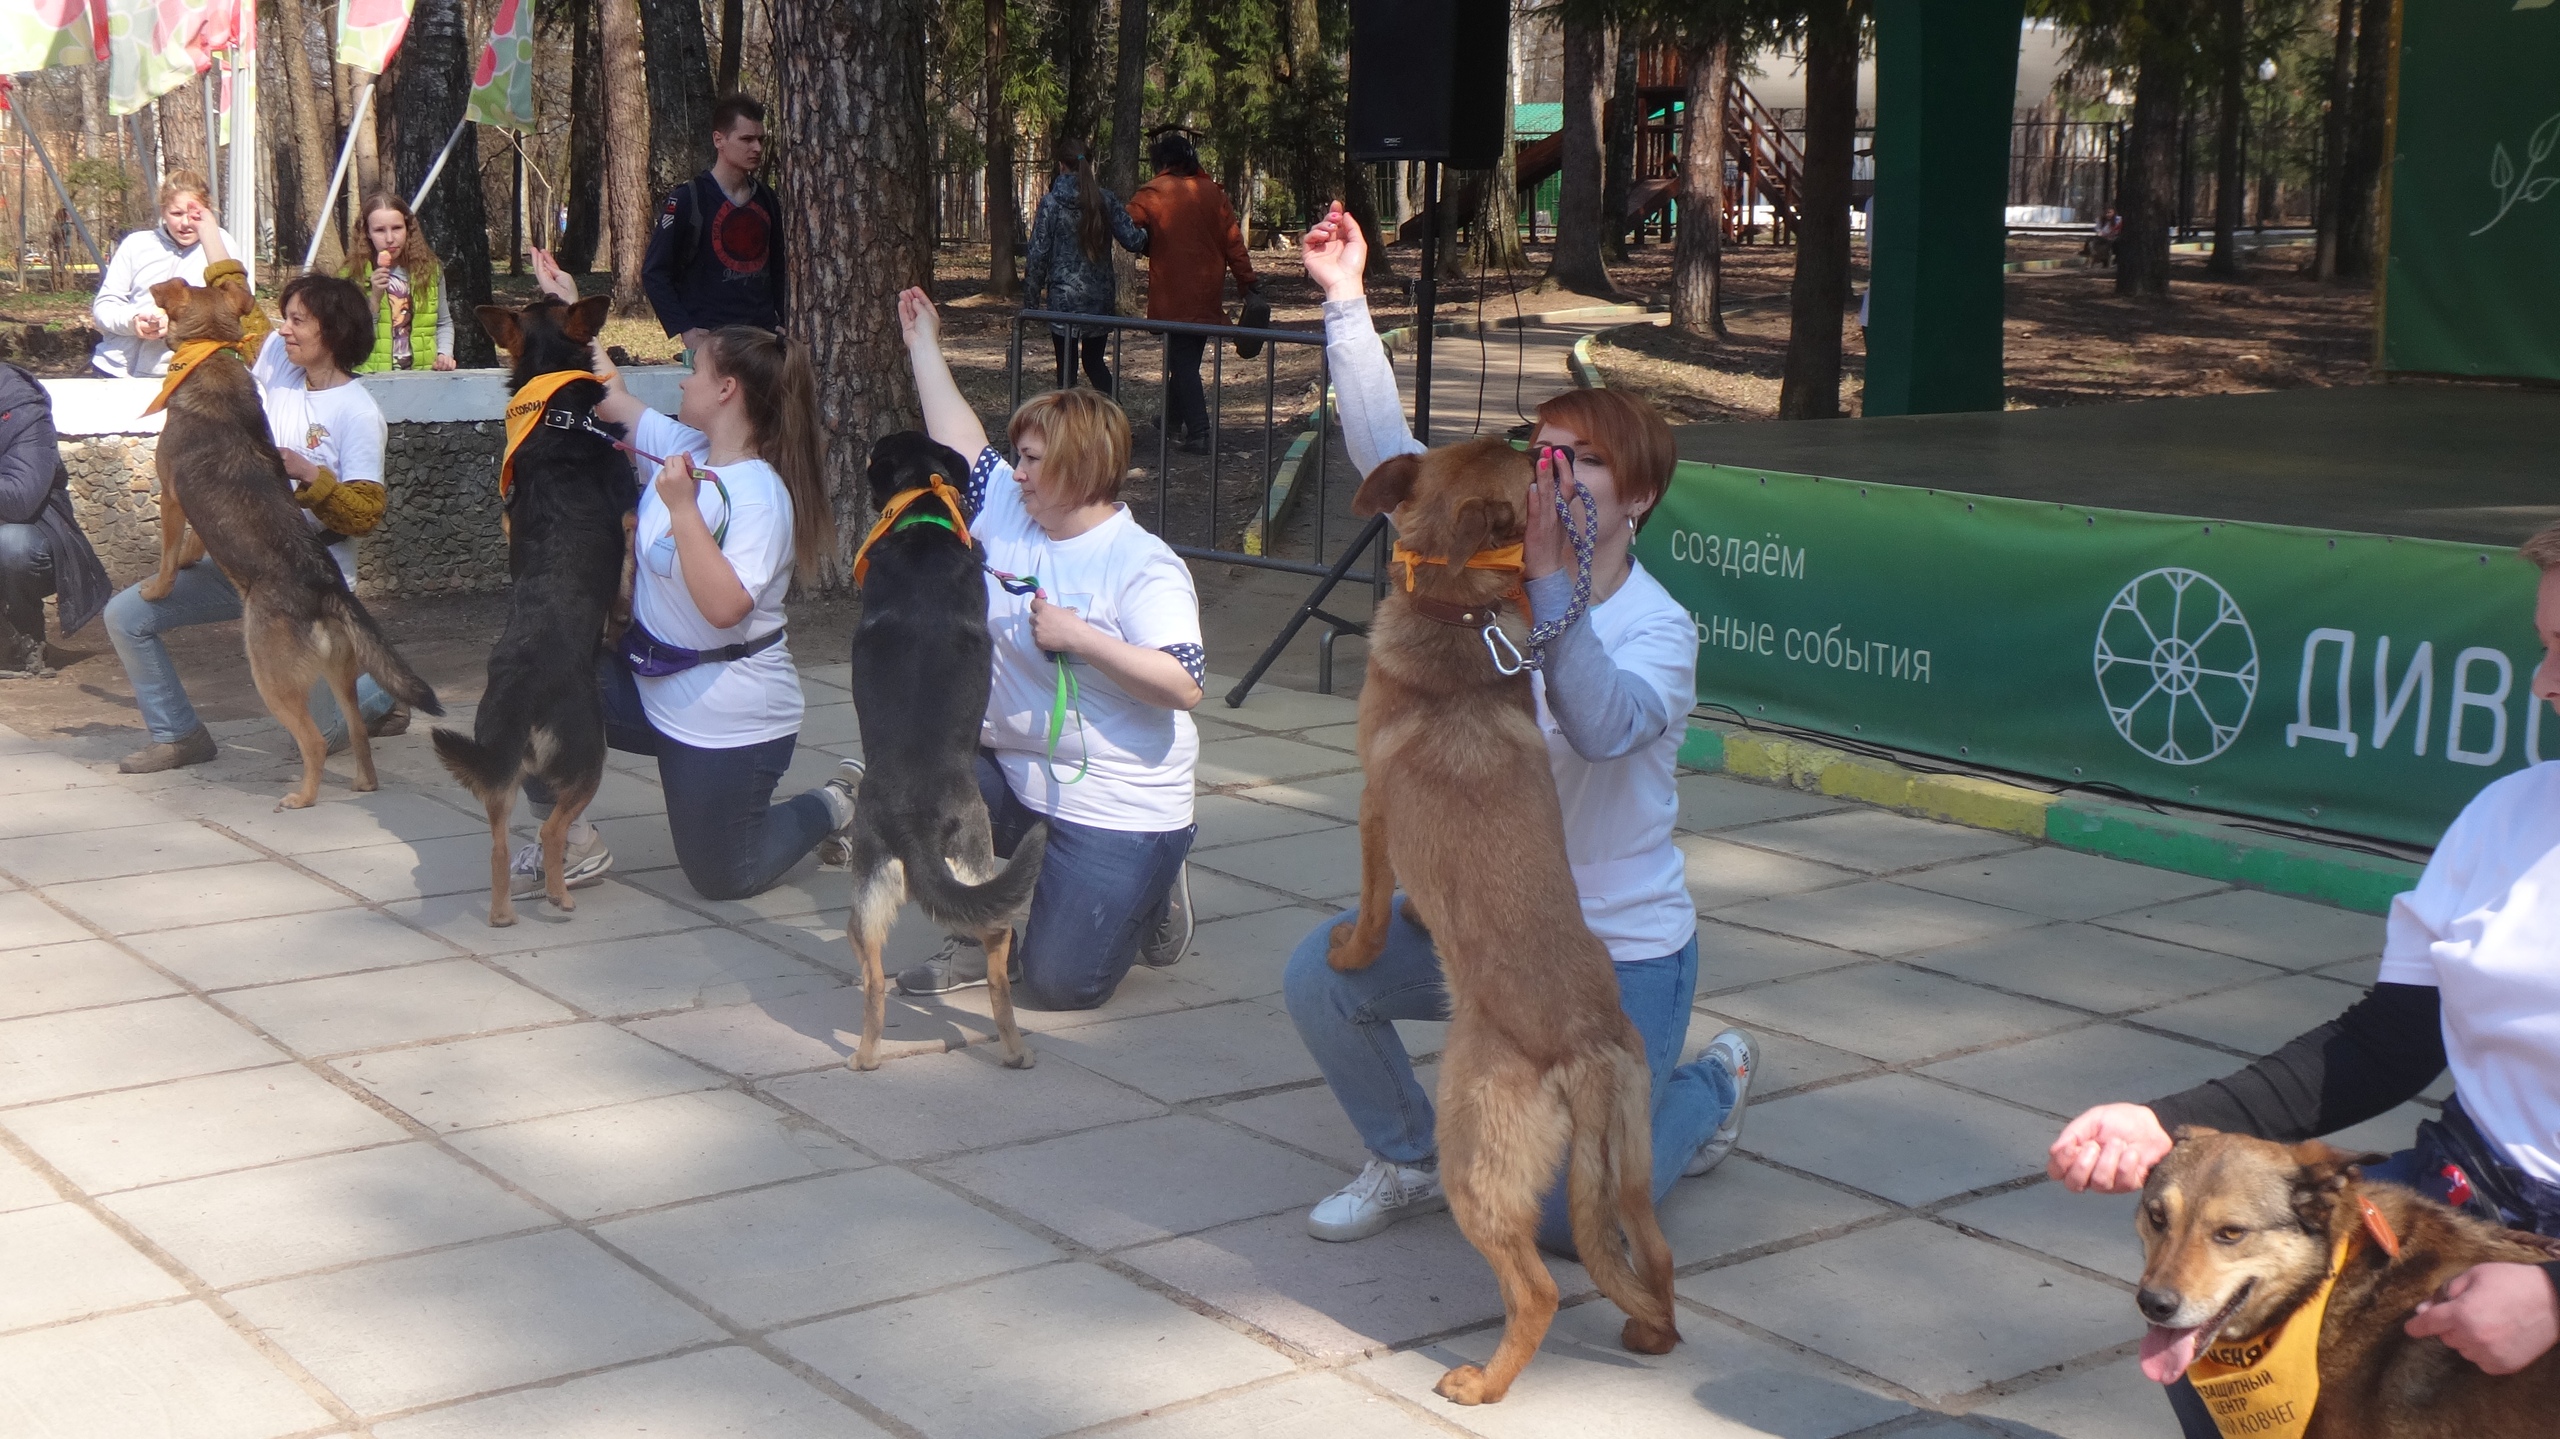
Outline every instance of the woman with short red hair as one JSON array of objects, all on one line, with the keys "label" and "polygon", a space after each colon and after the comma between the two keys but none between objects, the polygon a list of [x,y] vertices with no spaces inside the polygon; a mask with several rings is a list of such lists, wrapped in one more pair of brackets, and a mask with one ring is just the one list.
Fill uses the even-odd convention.
[{"label": "woman with short red hair", "polygon": [[[1534,620],[1563,626],[1538,647],[1537,703],[1584,921],[1611,953],[1624,1009],[1644,1039],[1652,1074],[1654,1198],[1683,1176],[1706,1173],[1737,1143],[1757,1049],[1742,1030],[1720,1032],[1693,1061],[1681,1062],[1698,972],[1697,923],[1683,856],[1671,840],[1679,806],[1675,763],[1694,697],[1698,643],[1694,619],[1631,555],[1635,533],[1666,491],[1677,455],[1669,427],[1647,402],[1619,390],[1570,390],[1539,405],[1532,443],[1541,453],[1527,508],[1523,577]],[[1291,956],[1283,988],[1292,1019],[1373,1157],[1360,1176],[1309,1212],[1309,1233],[1330,1242],[1364,1238],[1405,1217],[1446,1207],[1437,1175],[1433,1111],[1392,1021],[1448,1019],[1449,997],[1431,938],[1398,908],[1381,957],[1364,971],[1336,972],[1325,961],[1331,930],[1353,915],[1316,928]],[[1328,350],[1346,447],[1363,476],[1389,457],[1424,449],[1411,433],[1365,304],[1365,240],[1338,203],[1304,240],[1306,269],[1324,287]],[[1579,485],[1597,518],[1585,608],[1576,615],[1576,559],[1555,509],[1557,489]],[[1555,1252],[1572,1253],[1561,1184],[1549,1194],[1539,1242]]]}]

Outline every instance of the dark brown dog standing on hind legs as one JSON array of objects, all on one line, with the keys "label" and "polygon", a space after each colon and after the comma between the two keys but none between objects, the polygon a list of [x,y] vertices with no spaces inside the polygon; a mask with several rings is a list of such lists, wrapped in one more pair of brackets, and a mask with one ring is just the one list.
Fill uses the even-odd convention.
[{"label": "dark brown dog standing on hind legs", "polygon": [[154,458],[160,484],[161,556],[157,573],[140,587],[144,599],[161,600],[201,547],[241,595],[243,640],[254,684],[267,708],[295,739],[302,763],[300,784],[279,801],[279,808],[301,809],[315,802],[328,746],[308,707],[313,681],[325,678],[347,724],[358,792],[378,785],[368,735],[355,696],[356,677],[368,672],[397,699],[433,716],[444,713],[435,695],[383,636],[297,504],[248,366],[233,349],[256,302],[234,267],[209,288],[172,279],[152,287],[153,301],[168,315],[173,368],[159,400],[169,415]]},{"label": "dark brown dog standing on hind legs", "polygon": [[1362,882],[1358,923],[1335,930],[1328,961],[1339,971],[1366,968],[1380,954],[1394,890],[1404,889],[1407,915],[1432,933],[1451,999],[1451,1021],[1440,1074],[1438,1129],[1441,1179],[1458,1226],[1494,1269],[1506,1306],[1506,1330],[1489,1363],[1452,1369],[1435,1387],[1461,1405],[1499,1401],[1540,1344],[1558,1306],[1558,1291],[1534,1244],[1544,1194],[1566,1158],[1570,1220],[1580,1258],[1601,1291],[1629,1315],[1621,1341],[1634,1352],[1663,1354],[1677,1343],[1671,1254],[1651,1205],[1650,1072],[1638,1032],[1622,1010],[1608,952],[1583,922],[1528,671],[1497,657],[1493,620],[1517,573],[1467,564],[1469,559],[1521,541],[1533,461],[1496,439],[1390,459],[1368,475],[1353,504],[1358,515],[1394,512],[1406,573],[1375,614],[1360,712]]}]

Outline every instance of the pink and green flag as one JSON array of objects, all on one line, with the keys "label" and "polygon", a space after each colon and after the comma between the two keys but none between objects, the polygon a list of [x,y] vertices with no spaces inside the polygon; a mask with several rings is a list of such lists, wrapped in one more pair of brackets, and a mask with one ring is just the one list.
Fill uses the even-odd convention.
[{"label": "pink and green flag", "polygon": [[475,65],[467,112],[471,119],[494,126],[527,127],[534,123],[533,83],[535,50],[532,0],[500,0],[492,19],[490,38],[480,52]]},{"label": "pink and green flag", "polygon": [[211,66],[211,48],[228,44],[236,19],[233,0],[108,0],[109,113],[128,116],[188,82]]},{"label": "pink and green flag", "polygon": [[12,0],[0,5],[0,74],[13,74],[61,66],[79,65],[107,59],[107,21],[105,0]]},{"label": "pink and green flag", "polygon": [[379,75],[385,69],[404,36],[416,0],[343,0],[340,10],[336,62]]}]

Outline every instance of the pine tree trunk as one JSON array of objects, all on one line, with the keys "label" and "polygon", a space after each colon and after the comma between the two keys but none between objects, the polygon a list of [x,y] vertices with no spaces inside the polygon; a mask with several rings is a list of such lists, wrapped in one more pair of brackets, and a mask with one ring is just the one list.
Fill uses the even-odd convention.
[{"label": "pine tree trunk", "polygon": [[714,86],[717,96],[736,94],[739,90],[744,21],[744,0],[720,0],[720,11],[717,59]]},{"label": "pine tree trunk", "polygon": [[2237,275],[2240,270],[2236,233],[2241,223],[2245,182],[2242,172],[2241,128],[2245,112],[2246,19],[2245,0],[2218,0],[2219,77],[2216,146],[2216,192],[2214,240],[2206,270],[2215,275]]},{"label": "pine tree trunk", "polygon": [[1006,0],[985,0],[985,99],[983,107],[987,129],[983,142],[987,158],[986,199],[990,254],[988,294],[998,300],[1016,299],[1021,292],[1017,267],[1021,233],[1021,218],[1014,187],[1016,166],[1014,116],[1004,88],[1011,64]]},{"label": "pine tree trunk", "polygon": [[[1520,269],[1526,262],[1518,231],[1520,200],[1517,183],[1515,106],[1504,103],[1500,154],[1493,169],[1483,174],[1471,228],[1472,261],[1481,274]],[[1509,72],[1516,63],[1516,54],[1506,51],[1505,97],[1512,94]]]},{"label": "pine tree trunk", "polygon": [[[325,111],[307,51],[311,30],[305,0],[276,0],[284,56],[285,94],[296,151],[293,168],[297,191],[297,215],[302,229],[289,253],[279,253],[280,268],[289,270],[298,265],[313,231],[327,232],[316,259],[316,268],[333,273],[344,264],[344,253],[326,216],[328,181],[337,153],[329,138],[334,128],[334,115]],[[286,235],[279,231],[279,249],[284,251]]]},{"label": "pine tree trunk", "polygon": [[1100,0],[1063,0],[1059,38],[1062,49],[1057,58],[1057,70],[1064,78],[1062,135],[1094,142],[1104,104],[1099,17]]},{"label": "pine tree trunk", "polygon": [[1580,293],[1614,298],[1619,293],[1605,265],[1603,247],[1607,229],[1605,213],[1605,148],[1602,130],[1602,99],[1607,39],[1603,26],[1569,16],[1563,22],[1561,181],[1550,278],[1561,287]]},{"label": "pine tree trunk", "polygon": [[1781,419],[1825,419],[1839,416],[1843,326],[1849,289],[1850,221],[1860,28],[1851,0],[1815,0],[1809,5],[1804,57],[1806,112],[1796,265],[1790,292],[1790,332],[1779,409]]},{"label": "pine tree trunk", "polygon": [[1722,340],[1728,335],[1721,311],[1721,257],[1724,200],[1723,186],[1726,139],[1725,115],[1732,75],[1731,37],[1721,35],[1695,43],[1688,53],[1677,197],[1679,213],[1673,268],[1671,329],[1696,338]]},{"label": "pine tree trunk", "polygon": [[1641,45],[1632,26],[1620,26],[1617,36],[1612,98],[1606,111],[1602,213],[1604,259],[1623,262],[1628,258],[1626,209],[1633,182],[1636,137],[1640,104],[1637,86],[1637,66]]},{"label": "pine tree trunk", "polygon": [[598,250],[605,164],[603,138],[607,121],[602,98],[602,32],[595,0],[572,0],[573,22],[568,157],[565,193],[566,221],[556,260],[570,274],[583,274],[592,269]]},{"label": "pine tree trunk", "polygon": [[200,77],[160,97],[153,106],[157,113],[164,176],[180,170],[201,171],[206,162],[206,133],[203,102],[204,78]]},{"label": "pine tree trunk", "polygon": [[2324,281],[2338,277],[2339,244],[2352,88],[2355,41],[2356,0],[2336,0],[2332,66],[2329,89],[2330,103],[2324,118],[2322,164],[2319,187],[2314,274]]},{"label": "pine tree trunk", "polygon": [[653,205],[711,164],[711,113],[714,107],[713,77],[698,0],[637,0],[645,54],[649,133],[648,196]]},{"label": "pine tree trunk", "polygon": [[2357,68],[2346,148],[2346,167],[2340,190],[2338,277],[2365,282],[2375,277],[2381,257],[2375,253],[2378,241],[2377,192],[2385,155],[2391,39],[2391,0],[2362,0],[2356,40]]},{"label": "pine tree trunk", "polygon": [[870,438],[915,424],[919,410],[891,297],[906,287],[930,285],[933,234],[927,114],[925,25],[932,0],[774,0],[773,17],[779,108],[784,225],[792,237],[788,278],[795,314],[825,317],[825,323],[793,327],[792,342],[809,344],[817,378],[820,420],[829,434],[827,463],[840,549],[825,565],[828,583],[839,583],[864,527],[863,457]]},{"label": "pine tree trunk", "polygon": [[[393,91],[398,110],[390,167],[403,194],[413,194],[465,111],[473,56],[463,0],[419,0],[395,63],[399,82]],[[491,300],[490,257],[475,128],[467,125],[448,162],[418,212],[421,229],[442,266],[445,301],[460,318]],[[477,323],[456,323],[456,361],[467,368],[496,363],[495,348]]]},{"label": "pine tree trunk", "polygon": [[2170,230],[2178,202],[2180,112],[2186,84],[2183,70],[2171,56],[2171,45],[2164,43],[2147,50],[2136,82],[2134,103],[2124,145],[2121,215],[2123,225],[2116,249],[2117,268],[2116,287],[2119,295],[2165,297],[2169,290]]},{"label": "pine tree trunk", "polygon": [[603,79],[608,125],[604,146],[605,171],[603,193],[611,211],[610,235],[614,311],[626,315],[642,314],[647,306],[640,279],[656,200],[649,169],[647,97],[638,9],[634,0],[599,0]]},{"label": "pine tree trunk", "polygon": [[[1120,0],[1115,84],[1110,145],[1103,173],[1104,183],[1125,206],[1140,184],[1144,136],[1144,104],[1150,29],[1149,0]],[[1123,315],[1140,314],[1137,257],[1115,245],[1110,250],[1115,272],[1117,306]]]}]

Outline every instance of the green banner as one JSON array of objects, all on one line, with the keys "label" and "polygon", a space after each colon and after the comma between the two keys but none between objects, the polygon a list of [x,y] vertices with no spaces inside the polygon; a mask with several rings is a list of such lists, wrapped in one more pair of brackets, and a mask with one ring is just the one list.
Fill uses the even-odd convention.
[{"label": "green banner", "polygon": [[2508,549],[2088,508],[1683,463],[1636,552],[1699,623],[1699,697],[1741,715],[2027,775],[2374,838],[2428,845],[2483,784],[2560,748],[2528,690],[2541,651],[2532,622],[2537,575]]},{"label": "green banner", "polygon": [[2382,324],[2384,367],[2388,370],[2560,380],[2560,180],[2560,6],[2543,0],[2430,0],[2403,6]]}]

